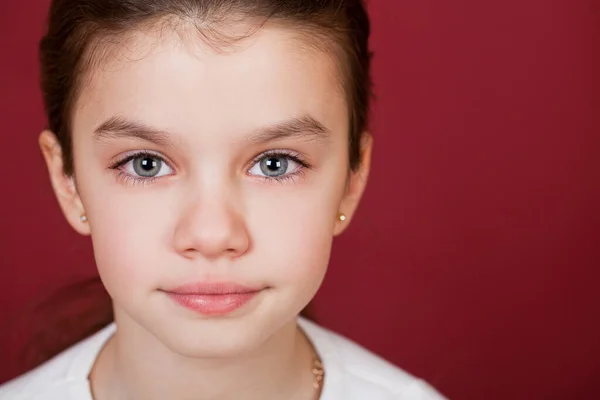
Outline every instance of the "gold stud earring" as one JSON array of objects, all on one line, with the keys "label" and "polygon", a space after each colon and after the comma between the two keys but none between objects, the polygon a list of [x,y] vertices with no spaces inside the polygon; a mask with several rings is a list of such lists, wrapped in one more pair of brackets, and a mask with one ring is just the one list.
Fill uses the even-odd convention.
[{"label": "gold stud earring", "polygon": [[81,215],[80,219],[82,223],[86,223],[87,221],[87,217],[84,213],[84,215]]},{"label": "gold stud earring", "polygon": [[345,214],[341,213],[340,213],[338,217],[341,222],[342,220],[342,222],[346,220],[347,218]]}]

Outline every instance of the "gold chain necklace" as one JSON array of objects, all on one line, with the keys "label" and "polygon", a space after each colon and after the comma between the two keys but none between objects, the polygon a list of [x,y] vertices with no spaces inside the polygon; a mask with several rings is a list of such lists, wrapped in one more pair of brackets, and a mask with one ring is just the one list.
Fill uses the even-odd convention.
[{"label": "gold chain necklace", "polygon": [[322,363],[319,359],[318,357],[314,360],[312,372],[314,378],[313,387],[317,390],[321,389],[323,383],[324,375],[324,368]]}]

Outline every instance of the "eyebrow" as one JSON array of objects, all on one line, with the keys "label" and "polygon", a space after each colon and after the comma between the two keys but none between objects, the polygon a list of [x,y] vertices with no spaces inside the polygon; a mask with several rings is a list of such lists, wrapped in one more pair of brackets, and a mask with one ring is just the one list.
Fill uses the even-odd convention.
[{"label": "eyebrow", "polygon": [[[324,125],[309,115],[300,117],[296,117],[265,127],[258,129],[245,138],[247,141],[254,144],[259,144],[294,137],[306,140],[324,140],[329,136],[330,132]],[[109,118],[95,129],[93,137],[98,141],[125,138],[135,138],[156,144],[160,146],[167,146],[173,143],[172,136],[169,132],[148,126],[142,123],[119,116],[115,116]]]},{"label": "eyebrow", "polygon": [[142,123],[124,118],[125,117],[115,116],[108,119],[95,129],[93,137],[99,141],[123,138],[136,138],[162,146],[169,145],[172,143],[171,135],[165,131],[150,127]]},{"label": "eyebrow", "polygon": [[247,138],[249,142],[258,144],[266,142],[280,140],[292,137],[296,137],[306,140],[315,140],[320,141],[325,139],[330,135],[330,131],[321,123],[317,120],[309,115],[292,118],[288,120],[274,124],[274,125],[258,129]]}]

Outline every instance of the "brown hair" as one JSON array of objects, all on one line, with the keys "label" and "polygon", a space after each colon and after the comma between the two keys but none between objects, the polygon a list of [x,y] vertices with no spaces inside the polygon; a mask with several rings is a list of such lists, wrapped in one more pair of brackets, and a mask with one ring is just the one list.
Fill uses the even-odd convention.
[{"label": "brown hair", "polygon": [[[71,123],[73,108],[86,75],[105,53],[103,44],[108,37],[112,43],[124,34],[166,21],[193,21],[201,38],[210,41],[216,37],[232,42],[214,29],[227,18],[237,15],[245,19],[258,21],[257,29],[269,20],[280,23],[293,22],[293,28],[314,37],[316,44],[330,46],[338,56],[343,85],[349,106],[349,167],[354,170],[361,164],[360,138],[366,128],[371,91],[369,38],[370,25],[363,0],[106,0],[53,0],[49,11],[48,30],[40,44],[41,84],[49,128],[56,136],[62,148],[65,175],[74,175],[71,136]],[[83,312],[93,311],[94,317],[76,317],[73,312],[68,312],[69,323],[64,324],[64,313],[57,312],[58,321],[46,316],[44,326],[34,330],[34,337],[47,337],[44,331],[59,332],[35,347],[40,350],[31,352],[30,364],[36,364],[54,355],[111,321],[110,302],[98,278],[85,284],[85,288],[95,287],[94,293],[105,298],[94,303],[98,309],[91,306],[83,307]],[[46,314],[73,308],[67,304],[70,297],[60,294],[42,308]],[[78,295],[81,291],[70,288],[60,292]]]}]

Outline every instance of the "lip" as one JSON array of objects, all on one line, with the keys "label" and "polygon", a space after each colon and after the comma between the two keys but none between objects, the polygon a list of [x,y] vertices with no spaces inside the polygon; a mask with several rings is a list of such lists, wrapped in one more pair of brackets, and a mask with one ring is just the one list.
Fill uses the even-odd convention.
[{"label": "lip", "polygon": [[226,315],[242,307],[248,303],[260,293],[264,289],[260,288],[254,288],[238,284],[225,282],[211,283],[200,282],[188,284],[164,291],[169,297],[180,305],[200,314],[213,316],[220,315]]}]

